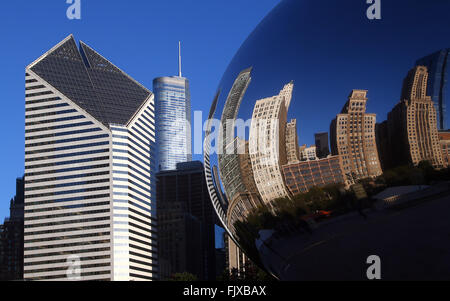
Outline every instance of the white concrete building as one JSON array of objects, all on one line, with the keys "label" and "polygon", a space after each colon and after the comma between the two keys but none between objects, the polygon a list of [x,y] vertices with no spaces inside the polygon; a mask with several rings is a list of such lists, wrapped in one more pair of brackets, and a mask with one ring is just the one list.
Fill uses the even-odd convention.
[{"label": "white concrete building", "polygon": [[263,201],[268,204],[276,198],[289,197],[289,193],[285,185],[282,173],[281,166],[287,163],[286,144],[286,133],[287,113],[292,96],[293,86],[292,82],[284,86],[279,95],[256,101],[252,117],[249,140],[249,151],[256,185]]},{"label": "white concrete building", "polygon": [[157,278],[156,222],[154,183],[154,151],[155,135],[153,94],[82,42],[78,48],[73,36],[69,36],[26,68],[25,217],[24,280],[152,280]]}]

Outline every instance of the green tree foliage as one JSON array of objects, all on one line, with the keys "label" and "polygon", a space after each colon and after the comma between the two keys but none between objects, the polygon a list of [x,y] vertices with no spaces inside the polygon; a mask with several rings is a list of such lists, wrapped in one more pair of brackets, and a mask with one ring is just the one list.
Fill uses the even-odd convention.
[{"label": "green tree foliage", "polygon": [[172,275],[169,281],[173,281],[188,282],[193,282],[198,281],[198,280],[197,276],[187,272],[182,272],[184,273],[176,273]]},{"label": "green tree foliage", "polygon": [[272,276],[251,262],[247,262],[244,267],[240,272],[238,269],[234,269],[230,270],[226,269],[222,275],[218,280],[228,282],[233,281],[256,282],[266,282],[277,281]]}]

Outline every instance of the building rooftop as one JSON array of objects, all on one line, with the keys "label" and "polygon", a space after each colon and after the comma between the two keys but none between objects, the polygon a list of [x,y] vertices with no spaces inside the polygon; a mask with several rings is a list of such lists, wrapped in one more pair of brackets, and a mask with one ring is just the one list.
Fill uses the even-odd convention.
[{"label": "building rooftop", "polygon": [[26,68],[33,72],[95,118],[107,126],[111,124],[127,124],[146,102],[152,93],[83,42],[77,47],[74,37],[70,35]]}]

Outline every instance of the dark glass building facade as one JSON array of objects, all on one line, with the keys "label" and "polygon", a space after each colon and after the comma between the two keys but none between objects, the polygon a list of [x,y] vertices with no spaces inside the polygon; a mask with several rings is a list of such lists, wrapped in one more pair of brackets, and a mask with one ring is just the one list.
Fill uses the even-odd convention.
[{"label": "dark glass building facade", "polygon": [[427,95],[431,96],[435,106],[437,114],[437,122],[438,130],[444,130],[449,129],[447,114],[447,99],[449,96],[448,85],[450,61],[450,48],[446,48],[438,51],[432,54],[420,59],[416,63],[417,66],[427,66],[429,75]]},{"label": "dark glass building facade", "polygon": [[214,228],[215,216],[206,184],[203,164],[198,161],[178,163],[176,170],[158,172],[156,193],[158,216],[158,246],[159,256],[169,268],[160,269],[166,271],[166,275],[159,275],[162,280],[176,273],[188,272],[194,274],[201,280],[215,280],[216,272]]},{"label": "dark glass building facade", "polygon": [[18,178],[16,181],[16,196],[11,200],[10,207],[10,217],[5,219],[4,224],[0,226],[0,281],[17,280],[23,280],[24,250],[23,248],[24,244],[24,178]]}]

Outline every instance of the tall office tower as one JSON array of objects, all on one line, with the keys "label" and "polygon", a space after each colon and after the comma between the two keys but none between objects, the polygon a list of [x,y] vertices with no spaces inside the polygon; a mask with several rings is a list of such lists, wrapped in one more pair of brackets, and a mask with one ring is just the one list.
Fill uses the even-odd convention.
[{"label": "tall office tower", "polygon": [[[159,253],[161,257],[170,262],[171,274],[179,272],[190,272],[195,274],[202,280],[215,280],[215,245],[214,228],[215,216],[206,184],[204,167],[202,163],[198,161],[178,163],[175,170],[161,171],[157,175],[158,233]],[[189,253],[195,250],[195,254]]]},{"label": "tall office tower", "polygon": [[257,188],[264,203],[268,204],[275,199],[283,197],[289,197],[289,193],[285,185],[281,169],[281,166],[287,163],[286,146],[286,126],[288,105],[290,105],[294,83],[292,82],[284,86],[284,87],[278,95],[256,101],[252,116],[252,121],[250,129],[249,146],[249,150],[253,172]]},{"label": "tall office tower", "polygon": [[154,150],[155,138],[153,94],[88,46],[81,41],[79,49],[72,34],[26,68],[25,222],[24,279],[29,280],[150,280],[157,278],[156,219],[154,192]]},{"label": "tall office tower", "polygon": [[352,184],[355,179],[380,176],[382,172],[378,156],[375,133],[376,115],[366,113],[367,95],[367,90],[353,90],[341,112],[332,122],[330,128],[332,155],[340,155],[342,159],[343,169],[346,179],[346,184]]},{"label": "tall office tower", "polygon": [[156,138],[158,142],[157,147],[157,165],[159,171],[170,170],[176,169],[176,164],[183,162],[192,161],[191,128],[191,104],[189,82],[187,78],[182,77],[181,68],[181,56],[180,54],[179,69],[179,75],[170,77],[160,77],[153,80],[153,87],[155,95],[156,111],[156,128],[157,126]]},{"label": "tall office tower", "polygon": [[319,158],[326,158],[330,153],[328,140],[328,132],[325,132],[321,133],[316,133],[315,136],[315,141],[317,156]]},{"label": "tall office tower", "polygon": [[16,195],[10,202],[10,214],[9,218],[6,218],[3,225],[0,225],[0,281],[22,280],[23,278],[24,258],[23,260],[24,252],[24,178],[18,178],[16,181]]},{"label": "tall office tower", "polygon": [[442,154],[440,148],[437,126],[436,111],[434,104],[430,96],[427,96],[427,86],[428,74],[427,67],[423,66],[415,66],[408,74],[404,81],[402,92],[401,100],[388,115],[388,123],[389,141],[394,162],[399,165],[411,163],[416,165],[422,161],[429,161],[434,167],[442,167],[443,163]]},{"label": "tall office tower", "polygon": [[300,154],[300,150],[298,142],[297,125],[296,119],[292,119],[289,123],[286,124],[286,146],[287,160],[290,164],[291,163],[299,162],[300,160],[301,155]]},{"label": "tall office tower", "polygon": [[448,121],[446,108],[447,106],[447,98],[450,92],[448,84],[450,64],[450,48],[446,48],[420,59],[416,63],[417,66],[426,66],[429,72],[427,95],[431,96],[436,110],[437,125],[439,130],[445,130],[450,128]]}]

